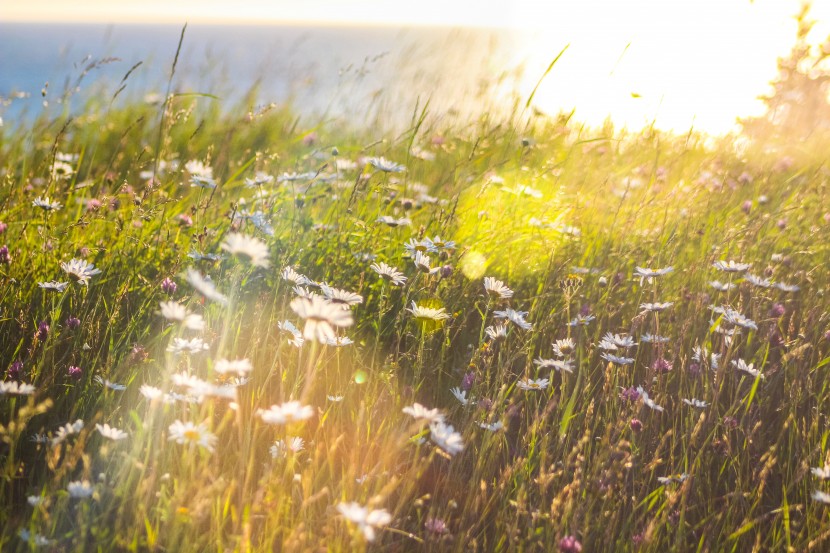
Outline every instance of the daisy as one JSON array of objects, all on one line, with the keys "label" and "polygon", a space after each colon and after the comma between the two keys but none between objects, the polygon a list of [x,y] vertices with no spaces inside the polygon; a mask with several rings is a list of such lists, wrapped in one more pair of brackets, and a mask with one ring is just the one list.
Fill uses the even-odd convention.
[{"label": "daisy", "polygon": [[739,263],[731,260],[729,261],[717,261],[712,264],[714,268],[724,272],[731,273],[737,273],[744,272],[750,268],[752,264]]},{"label": "daisy", "polygon": [[428,238],[419,241],[414,238],[410,238],[408,242],[404,244],[404,248],[411,256],[415,256],[417,252],[425,253],[432,252],[437,252],[437,249]]},{"label": "daisy", "polygon": [[827,504],[830,504],[830,494],[828,494],[819,490],[814,490],[811,494],[811,498],[816,501]]},{"label": "daisy", "polygon": [[664,411],[663,407],[655,403],[653,399],[651,399],[646,391],[641,387],[643,386],[638,386],[636,390],[644,404],[653,410],[660,412]]},{"label": "daisy", "polygon": [[734,310],[728,309],[724,314],[724,318],[728,323],[747,329],[756,330],[758,329],[757,324],[753,321],[747,318],[740,313]]},{"label": "daisy", "polygon": [[576,345],[572,338],[566,338],[565,339],[557,340],[552,344],[553,348],[554,355],[558,357],[565,357],[571,354],[575,351]]},{"label": "daisy", "polygon": [[102,425],[100,424],[96,424],[96,428],[99,433],[104,437],[114,441],[119,441],[127,438],[129,434],[115,427],[111,427],[107,424]]},{"label": "daisy", "polygon": [[[310,291],[307,287],[301,286],[293,286],[292,291],[299,297],[309,299],[319,295],[314,292]],[[314,284],[313,282],[309,284]]]},{"label": "daisy", "polygon": [[74,423],[68,423],[58,429],[51,439],[51,445],[54,447],[64,442],[71,436],[79,433],[84,427],[84,421],[78,418]]},{"label": "daisy", "polygon": [[525,318],[528,314],[528,312],[518,311],[508,308],[502,311],[494,311],[493,315],[499,319],[506,319],[523,329],[528,330],[532,329],[532,324],[526,321]]},{"label": "daisy", "polygon": [[442,250],[449,251],[454,250],[458,247],[455,241],[448,241],[444,240],[438,236],[437,236],[432,239],[424,239],[432,243],[433,251]]},{"label": "daisy", "polygon": [[166,302],[160,302],[160,313],[165,319],[181,323],[183,327],[191,330],[198,331],[204,330],[205,326],[205,322],[201,315],[188,312],[186,307],[174,301],[168,301]]},{"label": "daisy", "polygon": [[185,165],[185,170],[193,176],[208,177],[212,178],[213,174],[212,168],[206,165],[202,161],[196,160],[189,160]]},{"label": "daisy", "polygon": [[641,284],[644,279],[646,279],[650,282],[657,277],[663,276],[670,273],[674,271],[673,267],[670,266],[665,268],[659,269],[655,269],[639,267],[635,267],[634,276],[639,276],[641,279]]},{"label": "daisy", "polygon": [[756,276],[749,273],[746,273],[744,276],[745,281],[748,282],[754,286],[764,288],[768,288],[772,286],[772,282],[768,279]]},{"label": "daisy", "polygon": [[34,207],[38,207],[46,211],[55,211],[61,209],[63,206],[58,201],[52,202],[47,195],[44,197],[38,197],[33,200],[32,205]]},{"label": "daisy", "polygon": [[709,403],[704,401],[693,398],[689,399],[684,398],[682,401],[685,404],[697,408],[703,408],[708,407]]},{"label": "daisy", "polygon": [[506,286],[503,282],[492,277],[484,277],[484,287],[486,292],[490,297],[498,299],[507,299],[512,297],[514,293],[511,289]]},{"label": "daisy", "polygon": [[440,268],[431,268],[430,263],[430,257],[421,252],[417,250],[413,261],[415,266],[418,271],[424,273],[429,274],[433,274],[437,272]]},{"label": "daisy", "polygon": [[411,220],[408,218],[397,218],[390,216],[384,216],[378,217],[377,222],[385,224],[391,227],[407,226],[411,225]]},{"label": "daisy", "polygon": [[496,421],[492,423],[478,422],[478,426],[482,428],[491,432],[495,432],[502,429],[504,425],[502,421]]},{"label": "daisy", "polygon": [[27,502],[30,506],[35,507],[39,506],[40,505],[44,502],[45,498],[42,496],[31,495],[27,496]]},{"label": "daisy", "polygon": [[447,424],[442,421],[436,421],[430,425],[430,439],[443,450],[451,456],[462,451],[464,447],[462,436],[456,432],[453,426]]},{"label": "daisy", "polygon": [[442,321],[450,318],[450,315],[446,312],[444,308],[432,308],[424,306],[419,306],[412,300],[412,307],[405,310],[411,312],[417,321],[422,323],[432,321]]},{"label": "daisy", "polygon": [[292,336],[289,340],[289,344],[299,348],[303,345],[304,341],[302,334],[299,330],[294,324],[289,321],[278,322],[278,328],[284,332],[288,333]]},{"label": "daisy", "polygon": [[191,250],[187,255],[192,259],[196,261],[207,261],[214,262],[222,260],[224,258],[221,255],[212,253],[202,253],[195,250]]},{"label": "daisy", "polygon": [[583,326],[587,326],[588,324],[596,319],[596,317],[592,315],[586,315],[576,314],[578,315],[567,324],[571,327]]},{"label": "daisy", "polygon": [[32,542],[35,546],[42,547],[46,547],[52,544],[52,540],[51,540],[40,534],[32,534],[26,529],[21,529],[17,532],[20,539],[26,542]]},{"label": "daisy", "polygon": [[88,479],[83,481],[71,481],[67,486],[67,490],[71,498],[83,499],[91,497],[94,492],[94,490]]},{"label": "daisy", "polygon": [[688,478],[688,474],[684,473],[679,475],[671,475],[667,477],[658,477],[657,479],[659,483],[665,485],[673,482],[682,483]]},{"label": "daisy", "polygon": [[517,387],[523,390],[529,391],[532,390],[543,390],[547,388],[549,384],[549,379],[544,378],[536,380],[530,379],[521,380],[517,382]]},{"label": "daisy", "polygon": [[204,277],[195,269],[189,268],[186,273],[185,277],[188,283],[198,292],[210,300],[218,303],[222,305],[227,305],[228,301],[227,297],[219,292],[218,291],[215,286],[209,279]]},{"label": "daisy", "polygon": [[257,238],[238,233],[230,233],[219,247],[234,256],[245,258],[254,266],[265,268],[269,268],[270,264],[268,258],[269,254],[267,244]]},{"label": "daisy", "polygon": [[383,172],[392,172],[396,173],[403,172],[406,170],[405,166],[386,159],[382,157],[370,157],[366,159],[366,163]]},{"label": "daisy", "polygon": [[62,292],[68,287],[69,283],[65,282],[50,281],[48,282],[41,282],[37,284],[41,289]]},{"label": "daisy", "polygon": [[450,391],[460,403],[464,406],[468,406],[473,405],[473,397],[467,398],[467,391],[463,390],[458,387],[453,387]]},{"label": "daisy", "polygon": [[290,453],[296,454],[302,451],[305,447],[305,443],[303,439],[299,437],[289,437],[286,441],[278,440],[270,447],[270,453],[273,459],[285,457]]},{"label": "daisy", "polygon": [[281,425],[308,419],[314,414],[314,409],[310,406],[304,406],[298,401],[290,401],[280,405],[272,405],[268,410],[258,409],[256,413],[265,423]]},{"label": "daisy", "polygon": [[341,402],[344,398],[344,396],[340,395],[328,395],[326,396],[327,400],[332,402],[337,403]]},{"label": "daisy", "polygon": [[489,326],[485,328],[485,332],[490,339],[495,341],[504,339],[507,335],[507,325],[503,324],[497,324],[499,325]]},{"label": "daisy", "polygon": [[811,468],[811,474],[816,477],[823,480],[830,479],[830,466],[825,465],[823,468]]},{"label": "daisy", "polygon": [[94,379],[97,383],[109,389],[116,391],[122,391],[126,390],[127,386],[118,383],[112,382],[108,380],[103,378],[99,375],[96,375]]},{"label": "daisy", "polygon": [[353,344],[354,342],[353,340],[347,337],[343,336],[338,336],[332,339],[328,339],[325,343],[327,346],[336,347],[341,347]]},{"label": "daisy", "polygon": [[629,365],[634,363],[635,360],[636,359],[622,356],[618,356],[608,353],[602,353],[600,357],[614,364],[624,366]]},{"label": "daisy", "polygon": [[396,286],[401,286],[405,284],[407,280],[406,276],[395,268],[390,266],[383,262],[379,263],[371,264],[370,268],[377,273],[380,277]]},{"label": "daisy", "polygon": [[738,370],[746,373],[752,376],[760,379],[764,379],[765,377],[760,371],[759,369],[755,369],[753,363],[748,364],[742,359],[738,359],[736,360],[732,360],[732,365]]},{"label": "daisy", "polygon": [[347,309],[351,306],[359,304],[363,302],[363,297],[358,294],[344,290],[331,287],[325,284],[324,283],[321,287],[323,294],[329,302],[336,305],[340,305]]},{"label": "daisy", "polygon": [[164,392],[159,388],[148,385],[142,385],[138,391],[147,399],[151,401],[155,399],[161,398],[164,396]]},{"label": "daisy", "polygon": [[226,374],[233,373],[241,377],[242,377],[248,374],[252,371],[252,363],[247,359],[229,360],[223,359],[219,359],[214,366],[214,371],[220,374]]},{"label": "daisy", "polygon": [[62,262],[61,267],[65,273],[82,285],[87,286],[91,277],[100,274],[100,270],[95,268],[94,264],[89,263],[85,260],[73,259],[67,263]]},{"label": "daisy", "polygon": [[187,353],[196,354],[205,351],[209,349],[209,345],[200,338],[196,337],[189,340],[177,337],[174,337],[171,344],[168,346],[166,351],[176,354]]},{"label": "daisy", "polygon": [[411,406],[403,407],[402,412],[411,416],[417,420],[423,420],[431,423],[445,420],[444,416],[437,408],[433,409],[429,409],[416,402]]},{"label": "daisy", "polygon": [[563,371],[573,373],[573,364],[571,360],[557,359],[548,359],[538,358],[532,362],[540,368],[551,368],[559,371]]},{"label": "daisy", "polygon": [[673,302],[666,302],[662,303],[644,303],[640,305],[640,309],[649,312],[661,312],[666,310],[670,308],[673,304]]},{"label": "daisy", "polygon": [[353,325],[353,320],[351,312],[339,305],[333,305],[321,297],[315,296],[309,299],[300,297],[291,301],[290,306],[293,311],[305,320],[305,326],[303,332],[303,338],[325,343],[335,338],[334,327],[344,328]]},{"label": "daisy", "polygon": [[201,379],[193,375],[182,373],[173,375],[173,381],[174,385],[186,388],[189,395],[196,398],[201,402],[206,396],[215,397],[233,400],[237,400],[237,391],[235,385],[215,385]]},{"label": "daisy", "polygon": [[633,337],[607,332],[600,342],[598,346],[602,349],[609,351],[615,351],[618,349],[626,350],[637,345],[633,338]]},{"label": "daisy", "polygon": [[338,512],[347,520],[357,525],[368,542],[373,542],[376,536],[375,529],[384,527],[390,523],[392,519],[391,515],[384,509],[378,510],[371,510],[354,502],[349,503],[340,503],[337,507]]},{"label": "daisy", "polygon": [[208,431],[207,427],[203,422],[196,425],[191,422],[183,422],[177,419],[169,427],[169,435],[168,440],[176,441],[179,444],[186,444],[197,445],[213,453],[217,439],[215,435]]},{"label": "daisy", "polygon": [[772,285],[776,288],[784,292],[792,293],[797,292],[801,289],[798,285],[792,285],[780,282],[777,282]]},{"label": "daisy", "polygon": [[7,395],[32,395],[37,389],[31,384],[16,382],[18,381],[0,381],[0,396]]},{"label": "daisy", "polygon": [[191,187],[197,187],[211,189],[215,189],[217,186],[217,184],[213,177],[209,176],[192,175],[190,180],[191,184]]},{"label": "daisy", "polygon": [[647,333],[640,336],[640,338],[642,343],[660,343],[660,344],[669,342],[671,338],[657,335],[652,335]]},{"label": "daisy", "polygon": [[253,178],[246,178],[244,182],[247,187],[257,187],[274,182],[274,177],[263,172],[257,170]]},{"label": "daisy", "polygon": [[718,291],[728,291],[733,289],[737,287],[737,285],[733,283],[722,283],[716,280],[709,282],[709,286],[713,288]]}]

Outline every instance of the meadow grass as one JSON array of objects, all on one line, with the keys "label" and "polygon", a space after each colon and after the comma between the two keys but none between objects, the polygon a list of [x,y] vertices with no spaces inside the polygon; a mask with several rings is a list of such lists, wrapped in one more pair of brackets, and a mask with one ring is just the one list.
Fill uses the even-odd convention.
[{"label": "meadow grass", "polygon": [[[40,118],[0,132],[0,246],[0,347],[6,384],[0,399],[0,548],[4,551],[351,551],[365,548],[394,551],[822,551],[830,547],[826,489],[828,377],[828,244],[830,225],[827,166],[807,149],[787,156],[741,140],[582,128],[565,116],[549,117],[518,110],[507,120],[486,117],[462,123],[416,117],[405,132],[385,134],[368,124],[305,126],[290,108],[222,110],[210,97],[171,95],[161,106],[134,101],[114,106],[92,102],[73,117]],[[333,329],[353,344],[321,344],[303,315],[313,308],[287,276],[322,298],[328,286],[360,294],[361,301],[344,312],[322,300],[316,326],[349,313],[353,322]],[[85,286],[60,267],[73,258],[95,264]],[[408,277],[401,287],[383,279],[369,266],[384,261]],[[252,369],[241,378],[221,373],[221,360],[248,360]],[[300,403],[283,425],[262,411],[293,400]],[[169,347],[180,338],[202,338],[206,351],[175,353]],[[440,410],[432,424],[401,411],[415,403]],[[513,296],[486,293],[487,275],[503,281]],[[410,242],[429,257],[429,271],[416,268]],[[713,265],[730,259],[752,266],[730,274]],[[167,300],[184,306],[187,316],[161,316]],[[191,268],[208,277],[224,299],[203,283],[194,289]],[[127,433],[113,440],[95,428],[106,423]],[[49,280],[69,283],[61,292],[39,287]],[[34,385],[31,395],[10,387],[13,381]],[[236,233],[257,240],[235,249]],[[759,373],[739,370],[741,360]]]}]

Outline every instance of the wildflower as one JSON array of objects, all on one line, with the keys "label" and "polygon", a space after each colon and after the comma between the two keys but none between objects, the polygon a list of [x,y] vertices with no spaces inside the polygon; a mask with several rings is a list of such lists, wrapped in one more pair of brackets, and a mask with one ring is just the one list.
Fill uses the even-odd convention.
[{"label": "wildflower", "polygon": [[822,468],[811,468],[811,474],[816,477],[823,480],[830,479],[830,466],[826,465]]},{"label": "wildflower", "polygon": [[433,244],[428,238],[419,241],[412,238],[404,245],[405,250],[413,257],[419,252],[424,253],[433,252],[437,252],[437,248]]},{"label": "wildflower", "polygon": [[768,288],[772,286],[772,282],[768,279],[756,276],[749,273],[747,273],[743,276],[745,280],[754,286],[764,288]]},{"label": "wildflower", "polygon": [[632,418],[629,423],[630,428],[635,432],[639,433],[643,429],[643,425],[641,421],[640,420],[636,418]]},{"label": "wildflower", "polygon": [[[8,377],[15,380],[20,378],[24,366],[23,362],[18,360],[13,362],[9,367],[7,371]],[[0,390],[2,390],[3,384],[0,384]]]},{"label": "wildflower", "polygon": [[379,217],[376,221],[387,225],[391,227],[407,226],[411,225],[411,220],[408,218],[397,218],[390,216],[383,216]]},{"label": "wildflower", "polygon": [[543,390],[547,388],[549,384],[549,379],[544,378],[535,380],[533,379],[529,379],[521,380],[517,382],[517,387],[523,390],[529,391],[534,390]]},{"label": "wildflower", "polygon": [[659,374],[663,374],[672,371],[672,365],[669,361],[662,357],[658,357],[652,364],[652,368],[655,372]]},{"label": "wildflower", "polygon": [[286,441],[278,440],[270,447],[270,453],[273,459],[286,456],[289,452],[295,454],[301,452],[304,448],[305,444],[303,439],[299,437],[290,437]]},{"label": "wildflower", "polygon": [[77,380],[81,378],[83,374],[83,372],[81,368],[77,366],[70,365],[67,370],[67,375],[71,378]]},{"label": "wildflower", "polygon": [[507,299],[512,297],[514,292],[503,283],[503,282],[492,277],[484,277],[484,287],[487,294],[491,297],[498,299]]},{"label": "wildflower", "polygon": [[201,315],[188,312],[186,307],[174,301],[160,302],[160,313],[165,319],[181,323],[183,327],[191,330],[200,331],[205,328],[205,322]]},{"label": "wildflower", "polygon": [[745,214],[749,214],[751,210],[752,206],[752,202],[751,200],[748,200],[744,201],[741,207],[741,209]]},{"label": "wildflower", "polygon": [[215,397],[236,400],[236,385],[226,385],[220,386],[212,384],[197,377],[186,373],[173,374],[173,383],[177,386],[185,387],[189,396],[200,402],[206,397],[210,396]]},{"label": "wildflower", "polygon": [[214,371],[220,374],[225,374],[234,373],[242,377],[251,372],[252,368],[251,362],[247,359],[230,360],[220,359],[214,366]]},{"label": "wildflower", "polygon": [[660,344],[669,342],[671,338],[657,335],[653,335],[646,333],[640,337],[641,343],[660,343]]},{"label": "wildflower", "polygon": [[457,387],[450,389],[451,392],[456,398],[463,406],[469,406],[473,404],[473,397],[467,398],[467,390],[462,390]]},{"label": "wildflower", "polygon": [[673,267],[670,266],[665,268],[659,269],[644,268],[640,267],[635,267],[634,276],[638,276],[641,278],[641,282],[646,279],[650,282],[657,277],[663,276],[670,273],[674,271]]},{"label": "wildflower", "polygon": [[616,351],[619,349],[625,350],[637,345],[633,338],[633,337],[607,332],[598,345],[598,348],[608,351]]},{"label": "wildflower", "polygon": [[347,309],[351,306],[359,304],[363,302],[363,297],[358,294],[344,290],[331,287],[325,284],[321,286],[322,293],[331,304],[340,305]]},{"label": "wildflower", "polygon": [[446,424],[442,421],[437,421],[430,424],[430,437],[434,443],[451,456],[461,452],[464,448],[462,436],[456,432],[453,426]]},{"label": "wildflower", "polygon": [[618,356],[608,353],[602,353],[600,357],[614,364],[624,366],[629,365],[634,363],[635,359],[622,356]]},{"label": "wildflower", "polygon": [[168,277],[161,282],[161,288],[164,293],[168,295],[172,295],[177,291],[177,286],[175,282]]},{"label": "wildflower", "polygon": [[183,422],[177,419],[168,427],[169,435],[168,440],[175,441],[179,444],[184,444],[197,445],[213,453],[217,439],[215,435],[208,431],[207,426],[202,422],[197,425],[191,422]]},{"label": "wildflower", "polygon": [[382,157],[370,157],[366,159],[366,163],[383,172],[392,172],[396,173],[403,172],[407,169],[403,165],[393,162]]},{"label": "wildflower", "polygon": [[371,264],[370,268],[377,273],[380,277],[396,286],[401,286],[405,284],[407,280],[406,276],[395,268],[390,266],[383,262],[379,263]]},{"label": "wildflower", "polygon": [[251,187],[258,187],[263,185],[268,184],[274,181],[274,177],[265,173],[259,171],[255,173],[254,178],[246,178],[244,182],[246,186]]},{"label": "wildflower", "polygon": [[304,342],[304,339],[301,332],[299,330],[294,324],[289,321],[282,321],[278,323],[278,328],[292,336],[289,340],[290,344],[298,348],[302,346]]},{"label": "wildflower", "polygon": [[811,498],[816,501],[826,504],[830,504],[830,494],[823,492],[819,490],[814,490],[811,494]]},{"label": "wildflower", "polygon": [[450,318],[450,315],[446,312],[444,308],[433,308],[422,306],[418,306],[413,300],[411,308],[407,308],[406,310],[412,313],[412,314],[418,322],[424,322],[433,321],[433,322],[445,320]]},{"label": "wildflower", "polygon": [[738,370],[746,373],[752,376],[760,379],[764,379],[766,377],[759,370],[754,368],[754,364],[752,363],[747,364],[743,359],[736,359],[731,362],[734,367]]},{"label": "wildflower", "polygon": [[18,533],[19,538],[26,542],[32,543],[36,546],[40,547],[44,547],[48,546],[52,544],[52,540],[51,540],[40,534],[32,534],[26,529],[20,529]]},{"label": "wildflower", "polygon": [[552,344],[553,348],[554,355],[558,357],[565,357],[573,353],[576,349],[576,345],[572,338],[566,338],[565,339],[557,340]]},{"label": "wildflower", "polygon": [[247,258],[251,265],[257,267],[268,268],[270,264],[268,257],[268,248],[265,242],[253,237],[238,233],[232,233],[227,236],[224,242],[220,245],[221,249],[237,257]]},{"label": "wildflower", "polygon": [[502,421],[495,421],[491,423],[481,422],[476,423],[480,427],[491,432],[496,432],[502,429],[504,425]]},{"label": "wildflower", "polygon": [[7,245],[3,245],[0,249],[0,264],[11,264],[11,256]]},{"label": "wildflower", "polygon": [[77,317],[71,316],[70,315],[65,322],[66,326],[69,330],[75,330],[80,327],[81,321]]},{"label": "wildflower", "polygon": [[336,403],[341,402],[344,398],[344,396],[340,395],[327,395],[326,397],[328,401],[330,401]]},{"label": "wildflower", "polygon": [[582,326],[586,326],[596,319],[596,317],[592,315],[587,315],[577,314],[577,316],[568,323],[568,326],[573,327]]},{"label": "wildflower", "polygon": [[87,286],[91,277],[100,274],[100,270],[95,268],[94,264],[89,263],[85,260],[73,259],[68,263],[61,263],[61,267],[66,274],[76,280],[81,285]]},{"label": "wildflower", "polygon": [[428,518],[425,522],[424,526],[427,531],[433,534],[439,535],[443,535],[449,532],[446,522],[442,519],[438,518]]},{"label": "wildflower", "polygon": [[99,374],[93,379],[101,385],[109,389],[116,391],[124,391],[127,387],[124,385],[113,382],[102,378]]},{"label": "wildflower", "polygon": [[267,410],[258,409],[256,413],[265,423],[283,425],[292,422],[305,420],[310,418],[314,413],[313,407],[301,405],[299,401],[290,401],[280,405],[273,405]]},{"label": "wildflower", "polygon": [[532,329],[532,324],[526,321],[525,318],[528,314],[528,312],[518,311],[508,308],[502,311],[494,311],[493,315],[497,318],[502,319],[506,319],[523,329],[528,330]]},{"label": "wildflower", "polygon": [[58,201],[52,202],[47,195],[46,197],[38,197],[33,200],[32,205],[34,207],[38,207],[46,211],[55,211],[61,209],[63,206]]},{"label": "wildflower", "polygon": [[709,284],[711,287],[718,291],[728,291],[736,288],[736,284],[732,283],[722,283],[716,280],[714,281],[710,281]]},{"label": "wildflower", "polygon": [[424,273],[429,274],[433,274],[437,272],[440,268],[431,268],[430,263],[430,257],[421,252],[417,250],[413,261],[415,266],[418,271]]},{"label": "wildflower", "polygon": [[573,373],[573,362],[569,360],[549,359],[537,358],[532,362],[540,368],[551,368],[559,371],[563,371]]},{"label": "wildflower", "polygon": [[784,315],[786,311],[786,309],[783,304],[779,303],[774,303],[770,310],[770,317],[778,318]]},{"label": "wildflower", "polygon": [[354,323],[350,310],[332,304],[317,295],[310,298],[296,298],[290,302],[291,309],[306,321],[303,333],[304,338],[324,343],[335,338],[334,327],[346,328]]},{"label": "wildflower", "polygon": [[432,239],[424,239],[431,243],[433,247],[433,251],[440,250],[447,251],[451,251],[457,248],[456,242],[452,241],[448,241],[442,240],[438,235]]},{"label": "wildflower", "polygon": [[634,402],[639,400],[641,396],[639,388],[630,387],[628,388],[624,388],[621,394],[620,393],[620,398],[624,401],[630,402]]},{"label": "wildflower", "polygon": [[84,428],[83,420],[77,419],[75,422],[66,424],[58,429],[51,439],[51,445],[54,447],[62,443],[67,440],[69,436],[77,434]]},{"label": "wildflower", "polygon": [[[212,253],[202,253],[195,250],[191,250],[187,255],[192,259],[196,261],[205,261],[214,262],[219,261],[224,258],[221,255]],[[192,219],[191,222],[192,225]]]},{"label": "wildflower", "polygon": [[[7,395],[31,395],[37,390],[32,384],[20,383],[16,381],[0,381],[0,396]],[[10,368],[10,372],[12,372]]]},{"label": "wildflower", "polygon": [[777,282],[772,285],[776,288],[784,292],[791,293],[799,292],[800,288],[798,285],[792,285],[780,282]]},{"label": "wildflower", "polygon": [[403,407],[402,412],[411,416],[417,420],[424,420],[430,423],[444,420],[444,415],[437,409],[429,409],[416,402],[411,406]]},{"label": "wildflower", "polygon": [[200,338],[196,337],[189,340],[177,337],[175,337],[170,345],[168,346],[166,351],[176,354],[187,353],[194,354],[209,350],[209,345]]},{"label": "wildflower", "polygon": [[462,379],[461,388],[466,391],[470,391],[474,383],[475,379],[475,373],[471,371],[466,373]]},{"label": "wildflower", "polygon": [[489,326],[485,328],[485,332],[490,339],[494,341],[505,339],[507,335],[507,326],[504,324],[499,324],[494,326]]},{"label": "wildflower", "polygon": [[41,289],[62,292],[68,287],[69,283],[65,282],[50,281],[48,282],[41,282],[37,284]]},{"label": "wildflower", "polygon": [[680,483],[684,482],[688,478],[688,474],[684,473],[677,475],[672,475],[665,477],[657,477],[658,482],[664,486],[673,482]]},{"label": "wildflower", "polygon": [[195,269],[189,268],[186,273],[186,280],[194,289],[208,299],[216,302],[222,305],[227,305],[228,301],[227,297],[219,292],[211,281],[203,276]]},{"label": "wildflower", "polygon": [[293,283],[299,286],[304,286],[313,282],[306,276],[299,273],[291,267],[286,266],[281,272],[280,275],[282,279]]},{"label": "wildflower", "polygon": [[729,309],[724,314],[724,320],[733,325],[748,329],[754,330],[758,330],[757,324],[753,321],[747,318],[740,313],[736,311]]},{"label": "wildflower", "polygon": [[684,398],[682,401],[685,404],[697,408],[703,408],[708,407],[709,403],[704,401],[693,398],[689,399]]},{"label": "wildflower", "polygon": [[578,541],[576,537],[572,536],[565,536],[560,540],[558,545],[560,552],[565,553],[580,553],[582,550],[582,544]]},{"label": "wildflower", "polygon": [[644,303],[640,305],[640,309],[649,312],[661,312],[666,310],[670,308],[673,304],[673,302],[667,302],[661,303]]},{"label": "wildflower", "polygon": [[71,498],[83,499],[91,497],[94,492],[94,490],[88,479],[83,481],[78,481],[68,482],[67,490]]},{"label": "wildflower", "polygon": [[142,385],[139,390],[142,395],[147,399],[151,401],[155,399],[161,398],[164,396],[164,392],[160,389],[152,386],[146,385]]},{"label": "wildflower", "polygon": [[119,441],[124,439],[128,437],[127,433],[115,427],[111,427],[107,424],[102,425],[100,424],[96,424],[96,428],[100,434],[104,437],[114,441]]},{"label": "wildflower", "polygon": [[44,502],[45,498],[42,496],[31,495],[27,496],[27,502],[30,506],[35,507],[39,506],[40,505]]},{"label": "wildflower", "polygon": [[331,339],[327,339],[325,343],[327,346],[336,347],[341,347],[353,344],[354,342],[353,340],[347,337],[343,336],[337,336]]},{"label": "wildflower", "polygon": [[713,263],[714,268],[724,272],[731,273],[741,273],[747,271],[751,266],[751,264],[740,263],[730,260],[729,262],[720,260]]},{"label": "wildflower", "polygon": [[361,506],[355,502],[338,504],[337,509],[345,519],[355,524],[362,532],[367,541],[372,542],[376,538],[375,529],[384,527],[390,523],[392,519],[391,515],[384,509],[376,510],[370,510],[366,507]]},{"label": "wildflower", "polygon": [[655,403],[653,399],[651,399],[646,391],[639,385],[636,390],[644,404],[653,410],[660,412],[664,411],[663,407]]}]

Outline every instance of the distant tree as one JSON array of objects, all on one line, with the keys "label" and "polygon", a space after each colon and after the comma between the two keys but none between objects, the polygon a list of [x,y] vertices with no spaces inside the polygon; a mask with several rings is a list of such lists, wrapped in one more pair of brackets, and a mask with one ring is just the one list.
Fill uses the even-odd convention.
[{"label": "distant tree", "polygon": [[767,106],[765,115],[739,120],[744,132],[751,139],[781,143],[804,140],[817,134],[822,135],[830,134],[830,37],[821,45],[810,44],[810,33],[816,22],[809,18],[811,3],[805,2],[796,18],[798,26],[796,43],[788,56],[778,60],[778,77],[770,83],[773,89],[771,93],[760,97]]}]

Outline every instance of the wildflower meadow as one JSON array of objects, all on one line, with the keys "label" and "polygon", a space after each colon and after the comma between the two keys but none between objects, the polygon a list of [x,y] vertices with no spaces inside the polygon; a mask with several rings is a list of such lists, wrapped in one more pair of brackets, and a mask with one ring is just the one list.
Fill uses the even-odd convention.
[{"label": "wildflower meadow", "polygon": [[0,144],[0,551],[163,552],[378,551],[830,551],[830,304],[830,194],[826,150],[810,143],[773,148],[754,139],[583,127],[568,115],[544,116],[518,101],[511,114],[464,121],[431,116],[423,105],[402,130],[388,130],[371,120],[310,123],[287,106],[224,105],[208,95],[172,89],[154,101],[92,96],[79,111],[3,123]]}]

